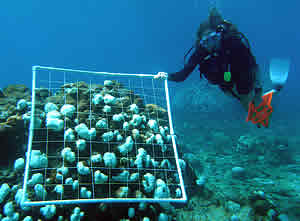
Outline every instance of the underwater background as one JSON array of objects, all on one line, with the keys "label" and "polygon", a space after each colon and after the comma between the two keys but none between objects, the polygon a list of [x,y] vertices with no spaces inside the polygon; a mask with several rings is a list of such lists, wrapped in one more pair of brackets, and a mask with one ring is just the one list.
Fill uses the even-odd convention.
[{"label": "underwater background", "polygon": [[[73,68],[78,69],[130,73],[155,73],[159,71],[172,72],[176,71],[183,67],[183,55],[195,43],[197,26],[207,17],[209,7],[213,4],[208,1],[193,0],[187,3],[183,1],[111,1],[107,2],[91,1],[86,2],[78,1],[64,1],[38,2],[34,1],[20,2],[9,1],[1,3],[0,23],[2,30],[0,37],[1,50],[0,55],[2,78],[0,87],[3,87],[13,82],[31,85],[31,65],[38,65]],[[292,119],[296,119],[300,104],[295,102],[297,94],[297,64],[299,47],[297,43],[300,34],[296,17],[299,4],[296,0],[290,1],[286,4],[269,0],[263,2],[256,0],[239,2],[233,1],[217,1],[216,5],[225,18],[235,23],[238,27],[248,38],[254,54],[261,68],[267,76],[267,72],[270,59],[276,57],[290,58],[292,64],[287,85],[277,101],[278,107],[275,113],[279,117],[288,115]],[[178,87],[182,88],[190,84],[185,82],[181,84],[171,83],[169,87]],[[198,72],[192,75],[189,79],[198,81]],[[289,124],[296,121],[288,120]]]},{"label": "underwater background", "polygon": [[[268,75],[269,63],[272,58],[288,58],[291,62],[289,77],[285,86],[278,96],[274,97],[272,103],[274,110],[269,128],[258,128],[254,125],[245,121],[247,115],[238,102],[226,96],[217,88],[208,84],[205,80],[200,80],[198,70],[193,73],[185,82],[179,83],[169,82],[174,127],[177,136],[180,155],[187,161],[198,178],[203,178],[206,186],[198,192],[199,185],[191,184],[186,188],[190,189],[189,203],[178,208],[173,214],[169,214],[169,220],[234,220],[233,215],[239,220],[300,220],[300,151],[299,120],[300,112],[298,74],[299,47],[300,32],[297,18],[300,6],[299,1],[291,0],[287,2],[266,0],[262,1],[255,0],[239,1],[232,0],[211,2],[198,0],[182,1],[159,0],[145,1],[136,0],[124,1],[98,1],[94,0],[84,1],[1,1],[0,6],[0,55],[1,77],[0,87],[5,88],[9,85],[22,84],[31,89],[32,74],[31,69],[33,65],[39,65],[95,71],[154,74],[159,71],[172,72],[177,71],[183,67],[183,55],[195,42],[198,25],[207,18],[210,7],[215,4],[225,18],[236,24],[240,31],[244,33],[249,40],[252,50],[263,73],[264,91],[270,90],[272,86]],[[240,167],[245,170],[242,179],[231,174],[234,167]],[[266,197],[256,199],[255,191],[263,191]],[[276,217],[269,214],[271,209],[277,213]],[[7,176],[7,172],[2,172],[1,177]],[[131,220],[143,220],[140,216]],[[14,88],[9,90],[13,94]]]}]

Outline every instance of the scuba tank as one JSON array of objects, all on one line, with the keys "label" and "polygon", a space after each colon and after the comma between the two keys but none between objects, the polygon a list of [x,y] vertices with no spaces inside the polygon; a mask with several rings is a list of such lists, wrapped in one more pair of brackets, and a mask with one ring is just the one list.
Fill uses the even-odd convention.
[{"label": "scuba tank", "polygon": [[[194,46],[193,46],[185,53],[184,58],[184,65],[186,64],[186,60],[189,55],[193,49],[195,50],[199,50],[203,51],[201,58],[204,61],[216,56],[220,56],[222,49],[222,43],[225,39],[229,37],[236,36],[241,39],[241,40],[246,47],[250,49],[249,41],[248,40],[244,35],[243,33],[237,31],[237,29],[232,28],[232,24],[225,20],[220,24],[218,25],[217,26],[215,30],[203,36],[201,39],[197,40],[198,45]],[[231,77],[230,64],[226,64],[226,69],[224,72],[224,82],[228,83],[231,81]],[[200,76],[202,77],[202,73]]]}]

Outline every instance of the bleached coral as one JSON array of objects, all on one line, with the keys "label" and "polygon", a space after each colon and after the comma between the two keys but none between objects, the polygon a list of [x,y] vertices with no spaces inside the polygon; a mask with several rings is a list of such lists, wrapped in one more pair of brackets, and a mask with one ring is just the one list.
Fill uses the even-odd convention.
[{"label": "bleached coral", "polygon": [[27,211],[31,209],[31,207],[29,206],[24,206],[24,203],[23,205],[22,200],[27,201],[31,201],[28,198],[28,193],[24,193],[24,200],[23,197],[23,189],[18,189],[16,193],[14,199],[15,197],[15,201],[18,206],[24,211]]},{"label": "bleached coral", "polygon": [[20,171],[24,169],[25,162],[24,158],[19,158],[15,161],[14,166],[14,170],[16,171]]},{"label": "bleached coral", "polygon": [[73,130],[74,129],[69,128],[65,131],[64,136],[64,138],[65,140],[71,142],[69,141],[74,141],[75,140],[75,136]]},{"label": "bleached coral", "polygon": [[102,173],[100,173],[102,172],[98,170],[96,171],[95,171],[94,175],[95,183],[98,184],[102,184],[106,182],[107,182],[108,178],[108,176]]},{"label": "bleached coral", "polygon": [[127,170],[124,170],[123,172],[118,175],[114,176],[112,176],[112,180],[119,182],[128,182],[130,174]]},{"label": "bleached coral", "polygon": [[79,187],[79,181],[78,180],[74,180],[72,186],[72,190],[74,191],[78,189]]},{"label": "bleached coral", "polygon": [[135,113],[132,117],[132,120],[128,123],[134,127],[136,127],[140,126],[141,122],[142,124],[143,119],[140,115],[136,114]]},{"label": "bleached coral", "polygon": [[130,111],[136,114],[140,113],[139,112],[139,107],[135,104],[131,104],[129,108]]},{"label": "bleached coral", "polygon": [[130,176],[129,180],[130,182],[134,182],[138,180],[139,178],[139,173],[132,173]]},{"label": "bleached coral", "polygon": [[96,105],[100,104],[103,100],[104,100],[102,95],[100,94],[95,94],[92,100],[93,104]]},{"label": "bleached coral", "polygon": [[180,198],[182,196],[182,192],[180,188],[176,188],[175,192],[176,192],[175,196],[177,197],[175,198]]},{"label": "bleached coral", "polygon": [[92,140],[96,138],[96,129],[95,128],[91,128],[89,131],[89,138]]},{"label": "bleached coral", "polygon": [[170,161],[167,159],[165,159],[161,161],[160,168],[169,169],[173,168],[172,167]]},{"label": "bleached coral", "polygon": [[48,116],[51,116],[53,111],[52,111],[48,113],[46,119],[46,127],[49,129],[56,131],[61,131],[63,129],[64,125],[64,121],[58,118],[50,117]]},{"label": "bleached coral", "polygon": [[105,80],[104,83],[105,88],[106,87],[113,86],[113,81],[109,80]]},{"label": "bleached coral", "polygon": [[69,171],[68,167],[63,166],[59,168],[57,168],[57,172],[65,176],[67,175]]},{"label": "bleached coral", "polygon": [[143,148],[139,148],[138,150],[138,154],[137,154],[135,162],[134,160],[134,165],[136,165],[138,169],[142,169],[143,167],[143,165],[146,160],[147,153]]},{"label": "bleached coral", "polygon": [[59,184],[55,186],[54,191],[55,192],[58,194],[63,194],[64,192],[64,188],[62,184]]},{"label": "bleached coral", "polygon": [[127,154],[132,151],[134,143],[134,142],[131,137],[132,136],[128,136],[126,139],[126,142],[123,144],[118,146],[118,149],[123,156]]},{"label": "bleached coral", "polygon": [[157,179],[156,182],[156,186],[154,194],[154,198],[169,198],[170,196],[170,191],[166,183],[161,179]]},{"label": "bleached coral", "polygon": [[81,187],[80,192],[80,197],[83,198],[91,198],[92,194],[91,191],[90,191],[85,187]]},{"label": "bleached coral", "polygon": [[138,129],[133,129],[132,132],[132,137],[136,140],[140,137],[140,133]]},{"label": "bleached coral", "polygon": [[155,176],[150,173],[146,173],[144,176],[144,180],[142,182],[145,192],[149,193],[153,191],[155,187],[155,183],[156,179]]},{"label": "bleached coral", "polygon": [[50,103],[50,102],[46,104],[45,103],[44,110],[46,113],[53,111],[57,111],[58,109],[57,105],[53,103]]},{"label": "bleached coral", "polygon": [[81,212],[79,207],[75,207],[73,211],[73,212],[70,217],[70,221],[79,221],[84,217],[84,213],[82,210]]},{"label": "bleached coral", "polygon": [[115,130],[114,132],[114,136],[115,136],[117,141],[119,141],[119,142],[123,140],[123,137],[118,130]]},{"label": "bleached coral", "polygon": [[165,143],[164,142],[162,136],[160,134],[156,134],[155,137],[156,143],[161,145]]},{"label": "bleached coral", "polygon": [[43,185],[39,184],[36,184],[34,187],[35,194],[37,198],[37,199],[42,200],[47,196],[47,192],[44,188]]},{"label": "bleached coral", "polygon": [[25,221],[33,221],[32,217],[31,216],[27,216],[22,220]]},{"label": "bleached coral", "polygon": [[132,207],[131,206],[128,210],[128,216],[129,218],[133,218],[135,215],[135,209]]},{"label": "bleached coral", "polygon": [[94,139],[96,135],[96,131],[95,128],[91,128],[90,131],[87,126],[83,123],[80,124],[75,127],[75,131],[76,131],[80,138],[89,139],[87,140],[91,139]]},{"label": "bleached coral", "polygon": [[168,221],[169,219],[168,215],[164,213],[160,213],[158,217],[158,221]]},{"label": "bleached coral", "polygon": [[106,119],[103,119],[99,120],[96,124],[96,128],[100,129],[104,129],[108,128],[108,124]]},{"label": "bleached coral", "polygon": [[74,115],[76,109],[74,105],[68,104],[64,104],[61,108],[60,110],[61,114],[67,117],[71,117],[70,118]]},{"label": "bleached coral", "polygon": [[75,130],[79,136],[79,137],[87,139],[89,139],[89,130],[87,126],[83,123],[80,124],[75,127]]},{"label": "bleached coral", "polygon": [[73,185],[73,178],[72,177],[68,177],[65,181],[65,184],[68,185]]},{"label": "bleached coral", "polygon": [[124,198],[128,196],[129,192],[129,188],[127,186],[123,186],[121,187],[117,190],[116,195],[118,198]]},{"label": "bleached coral", "polygon": [[76,141],[76,148],[80,151],[84,151],[86,147],[86,141],[84,139],[80,139]]},{"label": "bleached coral", "polygon": [[151,144],[155,141],[155,137],[154,134],[151,134],[150,137],[149,136],[146,140],[146,144]]},{"label": "bleached coral", "polygon": [[117,159],[114,153],[110,152],[106,152],[103,157],[104,163],[106,167],[112,167],[112,168],[116,167],[117,163]]},{"label": "bleached coral", "polygon": [[61,113],[56,110],[52,110],[52,111],[47,112],[46,118],[52,119],[56,119],[61,118],[62,114],[61,116]]},{"label": "bleached coral", "polygon": [[40,150],[33,150],[31,151],[30,166],[32,168],[43,168],[48,166],[48,160],[45,154],[40,152]]},{"label": "bleached coral", "polygon": [[13,202],[10,201],[6,203],[3,208],[3,212],[6,217],[3,219],[1,220],[8,221],[18,221],[19,219],[19,213],[18,213],[14,211],[14,207]]},{"label": "bleached coral", "polygon": [[159,130],[161,135],[165,138],[168,132],[168,128],[166,127],[159,126]]},{"label": "bleached coral", "polygon": [[65,160],[71,163],[73,163],[75,160],[75,153],[70,149],[72,148],[67,147],[65,148],[61,151],[61,157]]},{"label": "bleached coral", "polygon": [[102,161],[102,157],[101,154],[95,154],[91,156],[91,159],[92,163],[100,163]]},{"label": "bleached coral", "polygon": [[20,99],[17,103],[16,111],[17,110],[21,111],[24,110],[27,106],[27,101],[24,99]]},{"label": "bleached coral", "polygon": [[147,124],[149,127],[150,128],[155,132],[159,131],[158,130],[158,125],[156,120],[152,119],[150,119]]},{"label": "bleached coral", "polygon": [[118,122],[126,120],[125,119],[124,115],[121,113],[119,114],[114,114],[112,118],[112,120]]},{"label": "bleached coral", "polygon": [[3,183],[0,188],[0,203],[2,203],[6,197],[10,192],[10,188],[8,184],[7,183]]},{"label": "bleached coral", "polygon": [[37,173],[33,174],[31,178],[28,182],[28,185],[33,186],[37,184],[43,184],[43,175],[40,173]]},{"label": "bleached coral", "polygon": [[81,161],[77,163],[77,170],[80,175],[87,175],[91,172],[90,171],[89,167],[85,166],[83,162]]},{"label": "bleached coral", "polygon": [[40,208],[40,212],[45,218],[46,219],[52,219],[56,214],[56,209],[55,205],[48,205]]},{"label": "bleached coral", "polygon": [[104,99],[104,103],[107,104],[115,104],[116,102],[116,98],[113,96],[109,94],[106,94],[103,99]]},{"label": "bleached coral", "polygon": [[124,122],[123,125],[123,129],[124,131],[128,131],[129,129],[129,123],[128,122]]},{"label": "bleached coral", "polygon": [[62,182],[63,180],[63,175],[59,173],[56,173],[56,181],[58,182]]},{"label": "bleached coral", "polygon": [[111,107],[109,105],[105,105],[102,110],[104,113],[110,113],[111,111]]},{"label": "bleached coral", "polygon": [[156,133],[155,138],[156,143],[160,145],[161,149],[162,152],[166,152],[166,151],[168,147],[165,143],[164,145],[164,141],[163,138],[161,134],[157,134]]},{"label": "bleached coral", "polygon": [[181,170],[184,174],[186,167],[186,162],[182,159],[178,159],[179,165],[181,169]]},{"label": "bleached coral", "polygon": [[111,131],[104,133],[102,136],[103,141],[105,142],[109,142],[113,140],[114,138],[114,133]]}]

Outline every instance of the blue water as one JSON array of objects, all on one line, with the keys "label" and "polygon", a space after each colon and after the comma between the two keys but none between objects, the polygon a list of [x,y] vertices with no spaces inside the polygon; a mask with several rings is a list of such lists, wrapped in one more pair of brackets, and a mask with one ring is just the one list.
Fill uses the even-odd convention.
[{"label": "blue water", "polygon": [[[0,40],[1,52],[0,56],[2,76],[9,73],[1,82],[2,86],[11,83],[17,79],[30,83],[32,65],[37,64],[110,71],[127,72],[138,72],[175,71],[182,65],[182,56],[195,39],[195,32],[199,23],[205,19],[208,13],[208,1],[192,0],[188,2],[184,1],[141,1],[137,0],[125,1],[101,1],[91,0],[87,2],[79,1],[61,1],[55,0],[47,2],[30,0],[25,2],[5,1],[0,2],[0,23],[1,31]],[[233,0],[224,2],[219,1],[218,5],[225,18],[234,22],[248,37],[259,63],[263,65],[271,58],[275,56],[291,57],[293,63],[289,82],[290,88],[297,72],[298,40],[300,36],[297,20],[297,9],[300,5],[296,0],[289,1],[289,4],[268,0],[263,2],[256,0],[239,2]]]},{"label": "blue water", "polygon": [[[104,1],[91,0],[87,2],[79,1],[33,1],[1,1],[0,6],[0,62],[1,80],[0,87],[4,87],[9,84],[22,83],[31,86],[31,65],[40,65],[112,72],[147,73],[154,73],[158,71],[174,72],[183,67],[183,56],[187,49],[194,43],[197,26],[208,16],[209,1],[192,0],[187,2],[183,1],[160,0],[144,1],[137,0],[125,1]],[[228,1],[217,1],[217,5],[224,17],[235,23],[248,38],[258,62],[263,70],[267,70],[270,59],[274,57],[289,57],[292,63],[289,78],[285,89],[277,100],[279,106],[280,116],[287,112],[297,113],[300,107],[294,100],[298,98],[297,66],[300,34],[298,27],[297,17],[300,4],[297,0],[292,0],[287,4],[277,1],[268,0],[237,1],[232,0]],[[189,79],[199,80],[198,73],[194,73]],[[171,83],[171,87],[177,84]]]},{"label": "blue water", "polygon": [[[55,0],[51,1],[1,1],[0,6],[0,54],[1,80],[0,87],[4,87],[9,84],[22,83],[31,86],[31,65],[40,65],[112,72],[147,73],[154,73],[158,71],[174,72],[183,67],[183,56],[187,49],[194,43],[197,26],[208,16],[209,1],[192,0],[187,2],[183,1],[160,0],[144,1],[137,0],[125,1],[104,1],[91,0],[87,2],[79,1],[61,1]],[[234,22],[249,39],[254,54],[263,71],[267,71],[270,59],[274,57],[286,57],[291,59],[291,67],[288,81],[284,90],[277,99],[279,118],[289,112],[295,118],[300,106],[295,100],[298,96],[297,87],[298,89],[297,75],[299,67],[297,66],[300,34],[298,27],[297,16],[300,3],[295,0],[291,0],[288,5],[279,1],[265,0],[241,1],[230,1],[217,1],[217,5],[225,18]],[[198,73],[194,73],[189,79],[199,80]],[[177,85],[171,82],[170,87]]]}]

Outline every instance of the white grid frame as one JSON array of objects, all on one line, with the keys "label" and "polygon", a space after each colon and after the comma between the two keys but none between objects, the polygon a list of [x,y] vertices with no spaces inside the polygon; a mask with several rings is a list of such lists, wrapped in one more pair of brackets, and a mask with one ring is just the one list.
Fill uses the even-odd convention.
[{"label": "white grid frame", "polygon": [[[35,171],[30,168],[30,162],[35,129],[34,129],[36,101],[36,89],[38,75],[37,72],[43,70],[51,72],[52,71],[66,73],[89,74],[87,75],[103,76],[103,75],[108,77],[113,76],[117,76],[141,78],[152,78],[153,80],[154,75],[152,74],[137,74],[119,73],[99,72],[78,70],[62,68],[58,68],[42,66],[32,66],[32,100],[31,117],[29,129],[28,147],[27,149],[25,170],[23,188],[23,192],[22,201],[24,206],[40,206],[54,204],[60,205],[65,204],[97,203],[103,202],[104,203],[138,203],[142,202],[153,203],[161,203],[165,202],[180,203],[184,203],[187,201],[187,197],[184,185],[183,177],[181,169],[179,164],[179,160],[176,143],[173,126],[171,113],[171,109],[169,96],[168,83],[165,79],[162,84],[164,89],[166,106],[168,115],[168,120],[169,130],[171,137],[171,142],[170,146],[173,148],[173,152],[175,161],[175,166],[176,170],[179,180],[178,186],[181,191],[181,197],[177,198],[165,198],[161,199],[153,198],[116,198],[112,197],[100,198],[94,198],[94,190],[93,193],[93,197],[90,199],[66,199],[46,200],[42,200],[28,201],[26,197],[25,197],[28,192],[28,183],[30,172]],[[49,84],[52,82],[51,75],[50,73],[49,78]],[[68,83],[64,76],[64,85]],[[94,180],[92,176],[92,184],[94,187]],[[153,81],[152,79],[152,86],[154,90]],[[91,174],[93,177],[93,171]],[[50,168],[44,168],[47,169],[52,169]],[[109,187],[110,185],[114,183],[110,183]]]}]

